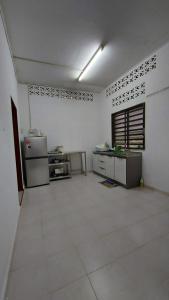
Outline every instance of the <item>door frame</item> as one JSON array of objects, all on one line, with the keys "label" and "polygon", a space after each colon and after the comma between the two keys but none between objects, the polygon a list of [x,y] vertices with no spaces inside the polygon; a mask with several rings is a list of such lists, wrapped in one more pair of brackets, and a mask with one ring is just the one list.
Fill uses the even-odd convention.
[{"label": "door frame", "polygon": [[23,195],[24,190],[23,181],[23,177],[21,159],[20,145],[19,134],[18,119],[17,108],[11,96],[11,109],[12,117],[13,133],[13,137],[15,154],[16,172],[17,180],[18,192],[21,192],[22,194],[21,198],[20,196],[19,199],[19,203],[21,206]]}]

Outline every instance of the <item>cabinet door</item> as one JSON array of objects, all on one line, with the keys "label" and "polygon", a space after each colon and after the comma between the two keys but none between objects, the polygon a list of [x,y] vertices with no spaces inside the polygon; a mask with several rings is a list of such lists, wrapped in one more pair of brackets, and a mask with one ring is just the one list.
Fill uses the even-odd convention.
[{"label": "cabinet door", "polygon": [[121,183],[126,185],[126,160],[125,158],[121,158],[115,157],[115,180]]},{"label": "cabinet door", "polygon": [[106,175],[108,178],[115,179],[114,177],[116,176],[114,176],[115,172],[115,165],[114,161],[115,163],[115,158],[113,157],[107,157],[106,160]]},{"label": "cabinet door", "polygon": [[37,159],[29,159],[25,161],[26,165],[26,171],[27,187],[40,186],[38,185],[48,184],[49,182],[49,174],[48,163],[48,159],[46,158],[41,158]]},{"label": "cabinet door", "polygon": [[102,175],[105,176],[106,176],[106,168],[104,166],[100,165],[98,165],[98,171],[97,172]]}]

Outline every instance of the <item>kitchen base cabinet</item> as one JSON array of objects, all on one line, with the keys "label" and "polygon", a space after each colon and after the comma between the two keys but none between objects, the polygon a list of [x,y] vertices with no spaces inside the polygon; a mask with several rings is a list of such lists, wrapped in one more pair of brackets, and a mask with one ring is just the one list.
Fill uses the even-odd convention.
[{"label": "kitchen base cabinet", "polygon": [[121,183],[122,184],[126,185],[127,181],[126,178],[126,168],[127,162],[125,158],[123,158],[115,157],[115,160],[114,164],[115,168],[114,172],[115,174],[114,178],[116,181]]},{"label": "kitchen base cabinet", "polygon": [[111,158],[105,155],[93,155],[93,171],[97,173],[106,177],[108,177],[114,179],[114,160]]},{"label": "kitchen base cabinet", "polygon": [[93,167],[93,171],[97,173],[99,173],[98,162],[98,155],[93,155],[92,163]]},{"label": "kitchen base cabinet", "polygon": [[114,180],[115,178],[115,158],[113,157],[108,157],[107,155],[106,160],[106,177],[107,177]]},{"label": "kitchen base cabinet", "polygon": [[135,157],[131,157],[127,158],[126,163],[126,183],[127,187],[134,187],[140,185],[140,180],[142,176],[142,154],[141,156]]},{"label": "kitchen base cabinet", "polygon": [[100,175],[104,176],[104,177],[112,179],[119,183],[128,188],[134,187],[139,185],[142,174],[142,153],[138,152],[130,152],[128,153],[122,157],[117,156],[108,154],[93,154],[93,171]]}]

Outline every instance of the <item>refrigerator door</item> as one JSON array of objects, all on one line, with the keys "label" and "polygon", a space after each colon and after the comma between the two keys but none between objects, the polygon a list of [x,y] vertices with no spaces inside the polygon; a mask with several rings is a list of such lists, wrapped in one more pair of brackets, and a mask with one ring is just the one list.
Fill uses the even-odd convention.
[{"label": "refrigerator door", "polygon": [[24,152],[25,158],[42,157],[43,157],[47,156],[47,137],[25,137],[24,140]]},{"label": "refrigerator door", "polygon": [[36,186],[47,184],[49,183],[49,175],[48,162],[48,158],[39,158],[37,159],[28,159],[25,161],[26,173],[26,181],[27,187],[31,187]]}]

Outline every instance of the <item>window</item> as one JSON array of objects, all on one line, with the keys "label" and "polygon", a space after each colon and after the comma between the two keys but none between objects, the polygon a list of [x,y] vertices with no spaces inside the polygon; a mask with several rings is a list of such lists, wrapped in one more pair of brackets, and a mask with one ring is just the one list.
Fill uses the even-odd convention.
[{"label": "window", "polygon": [[118,145],[122,147],[122,148],[131,149],[145,149],[145,103],[142,103],[142,104],[126,109],[116,113],[112,114],[112,145],[113,147]]}]

